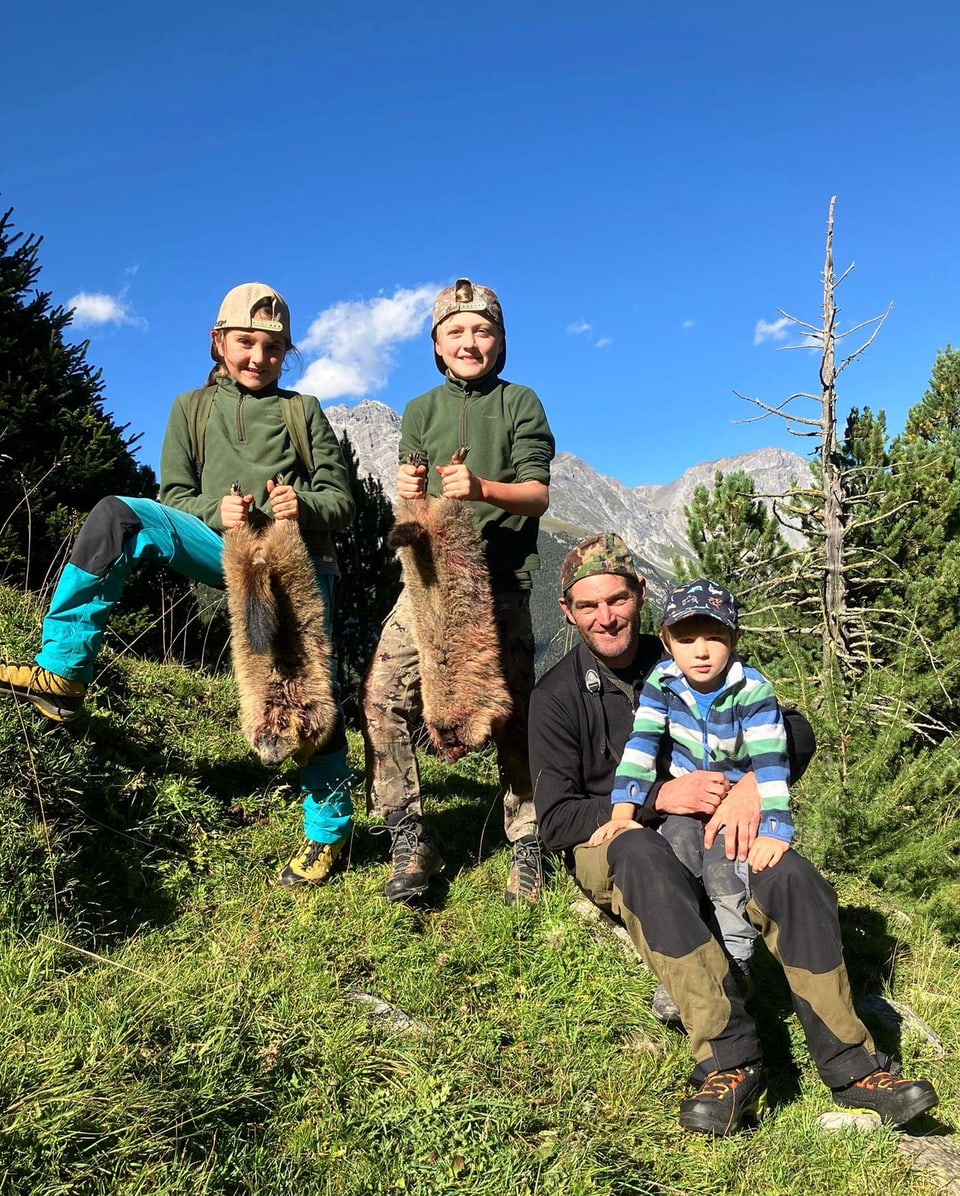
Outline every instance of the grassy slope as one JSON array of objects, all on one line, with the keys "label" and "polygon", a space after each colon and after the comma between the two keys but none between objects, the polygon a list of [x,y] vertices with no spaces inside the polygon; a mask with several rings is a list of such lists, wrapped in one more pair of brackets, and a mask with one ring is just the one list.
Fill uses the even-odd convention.
[{"label": "grassy slope", "polygon": [[[780,1027],[787,994],[769,961],[761,961],[764,1027],[774,1079],[775,1110],[754,1136],[716,1142],[682,1135],[675,1118],[689,1064],[683,1039],[659,1026],[647,1011],[655,982],[609,937],[571,913],[572,886],[558,875],[535,912],[506,910],[499,900],[507,871],[489,757],[473,757],[456,773],[425,761],[428,800],[445,845],[450,878],[431,914],[391,906],[383,900],[384,848],[361,819],[345,871],[323,890],[287,893],[274,884],[273,875],[299,834],[298,809],[286,781],[255,766],[233,728],[231,683],[181,671],[109,659],[86,716],[75,728],[55,728],[7,700],[0,704],[0,806],[3,816],[0,954],[0,1193],[564,1193],[921,1193],[936,1190],[904,1169],[891,1134],[823,1139],[812,1122],[830,1103],[813,1075],[793,1018]],[[844,890],[844,921],[859,984],[890,976],[893,996],[914,1008],[944,1039],[941,1058],[919,1034],[906,1031],[899,1047],[910,1067],[934,1078],[944,1098],[939,1121],[952,1125],[960,1082],[957,953],[866,886]],[[20,652],[30,618],[8,592],[0,591],[0,655]],[[392,1025],[355,994],[376,996],[415,1020],[415,1026]]]}]

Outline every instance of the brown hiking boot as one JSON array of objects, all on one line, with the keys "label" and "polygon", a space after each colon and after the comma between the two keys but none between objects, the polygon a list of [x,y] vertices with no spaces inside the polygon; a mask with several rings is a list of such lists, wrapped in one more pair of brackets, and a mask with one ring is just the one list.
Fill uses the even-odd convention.
[{"label": "brown hiking boot", "polygon": [[385,829],[391,835],[391,854],[392,870],[385,887],[385,894],[389,901],[404,902],[414,900],[426,892],[432,877],[441,873],[445,866],[423,822],[415,815],[402,811],[397,811],[388,816]]},{"label": "brown hiking boot", "polygon": [[56,722],[67,723],[75,719],[82,708],[86,690],[85,683],[70,680],[46,670],[35,664],[13,665],[0,664],[0,693],[7,689],[16,696],[27,700],[46,717]]},{"label": "brown hiking boot", "polygon": [[533,906],[537,903],[543,883],[543,863],[542,846],[537,836],[529,835],[518,839],[512,846],[512,863],[509,881],[504,894],[504,901],[507,906],[514,906],[519,900]]}]

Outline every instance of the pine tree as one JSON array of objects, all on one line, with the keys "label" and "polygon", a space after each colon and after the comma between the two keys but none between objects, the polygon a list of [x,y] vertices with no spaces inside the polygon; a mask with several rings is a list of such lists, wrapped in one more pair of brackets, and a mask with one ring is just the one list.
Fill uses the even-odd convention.
[{"label": "pine tree", "polygon": [[[782,626],[783,616],[780,599],[782,588],[793,567],[793,554],[782,534],[778,523],[762,500],[756,496],[754,479],[739,471],[726,475],[717,469],[712,490],[703,485],[696,487],[691,504],[685,510],[688,538],[696,560],[677,558],[673,562],[678,584],[703,577],[728,587],[736,596],[744,630],[759,631]],[[745,649],[753,665],[765,668],[775,659],[780,638],[761,635],[749,639]]]},{"label": "pine tree", "polygon": [[400,565],[386,540],[393,525],[393,510],[378,479],[360,476],[358,457],[345,431],[341,443],[355,505],[355,519],[351,528],[333,535],[341,571],[334,617],[333,640],[339,665],[343,701],[348,718],[355,720],[360,686],[369,660],[376,645],[383,622],[395,603],[400,589]]},{"label": "pine tree", "polygon": [[888,514],[883,525],[883,547],[895,581],[885,596],[890,635],[897,637],[898,651],[909,662],[910,687],[916,691],[916,704],[924,710],[928,727],[937,736],[946,728],[960,726],[960,482],[960,353],[948,348],[937,356],[927,391],[908,414],[904,432],[893,440],[889,450],[890,476],[887,499]]},{"label": "pine tree", "polygon": [[726,475],[717,469],[712,490],[703,485],[696,487],[690,506],[685,508],[688,540],[696,556],[696,562],[677,559],[675,566],[678,582],[706,577],[733,590],[745,604],[749,604],[751,595],[759,589],[765,592],[771,577],[782,575],[790,551],[777,523],[761,500],[756,497],[754,479],[739,471]]},{"label": "pine tree", "polygon": [[72,345],[63,340],[72,316],[60,306],[50,308],[50,293],[37,290],[41,238],[13,231],[10,208],[0,218],[0,554],[4,562],[4,580],[39,589],[89,509],[106,494],[144,495],[155,492],[156,484],[152,470],[137,463],[131,453],[139,437],[125,435],[128,425],[118,426],[103,409],[101,374],[85,361],[88,342]]}]

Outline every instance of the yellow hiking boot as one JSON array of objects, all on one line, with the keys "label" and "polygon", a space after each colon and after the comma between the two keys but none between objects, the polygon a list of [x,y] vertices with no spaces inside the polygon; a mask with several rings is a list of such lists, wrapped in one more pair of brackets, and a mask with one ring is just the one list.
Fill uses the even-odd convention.
[{"label": "yellow hiking boot", "polygon": [[304,839],[302,846],[290,859],[277,877],[282,885],[291,886],[306,884],[320,884],[328,879],[345,844],[346,839],[333,843],[322,843]]},{"label": "yellow hiking boot", "polygon": [[86,691],[85,683],[70,680],[46,670],[35,664],[26,665],[0,665],[0,692],[9,691],[19,698],[24,698],[29,701],[43,714],[51,720],[62,723],[69,723],[77,717],[82,707]]}]

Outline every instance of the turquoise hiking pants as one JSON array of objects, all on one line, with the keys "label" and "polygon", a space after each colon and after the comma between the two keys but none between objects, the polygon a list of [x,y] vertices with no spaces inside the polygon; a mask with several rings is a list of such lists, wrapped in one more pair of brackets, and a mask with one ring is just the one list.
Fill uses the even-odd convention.
[{"label": "turquoise hiking pants", "polygon": [[[148,499],[109,497],[98,503],[82,526],[69,560],[59,578],[43,627],[43,645],[35,660],[41,667],[63,677],[87,683],[91,680],[111,610],[119,599],[135,562],[155,560],[190,578],[220,589],[225,586],[222,568],[223,538],[195,516]],[[334,674],[334,693],[339,714],[338,724],[325,750],[314,755],[301,770],[305,837],[317,842],[334,843],[349,834],[352,813],[343,718]],[[335,579],[328,573],[316,577],[325,601],[325,629],[329,638]],[[335,675],[336,663],[331,656],[331,667]]]}]

